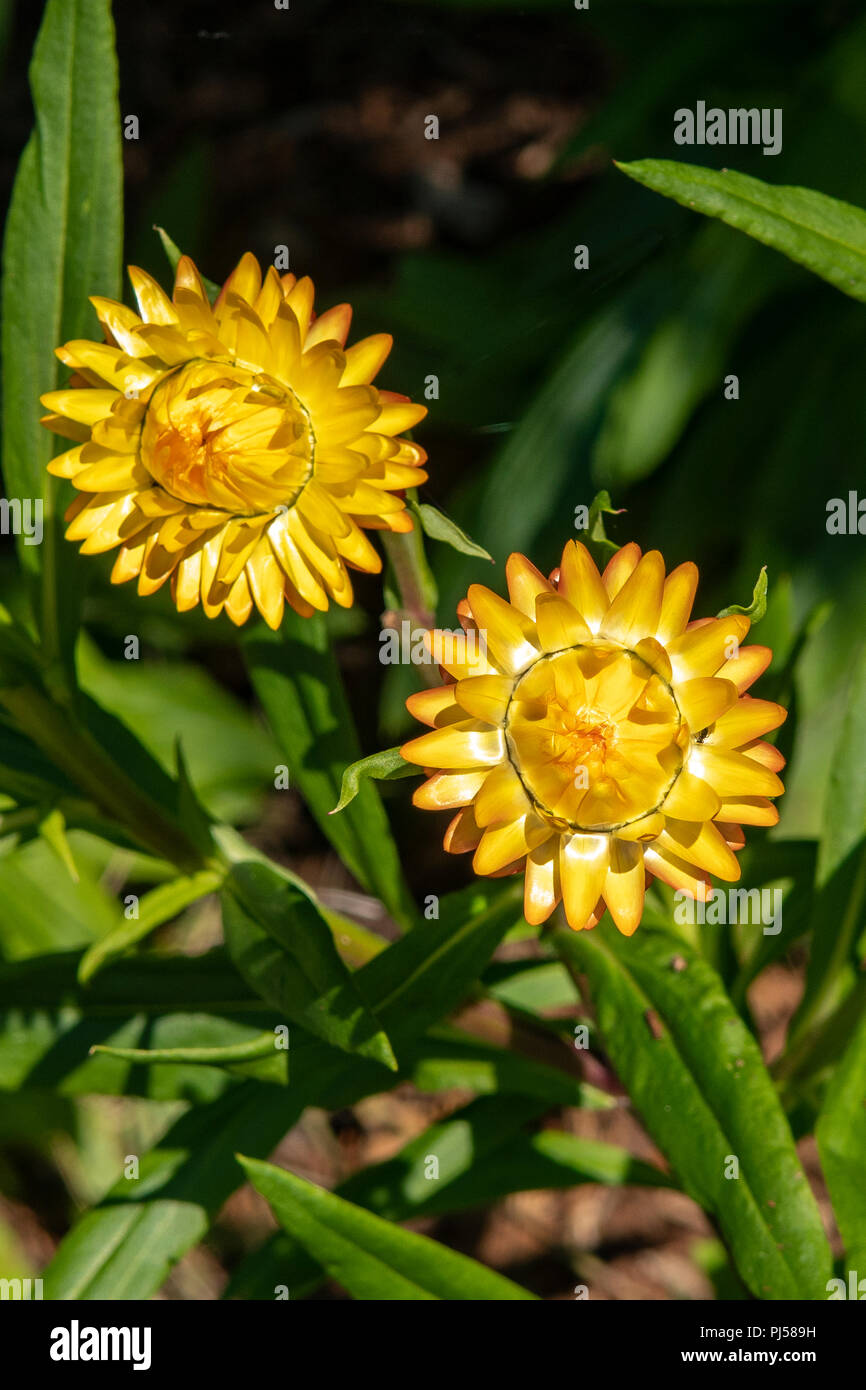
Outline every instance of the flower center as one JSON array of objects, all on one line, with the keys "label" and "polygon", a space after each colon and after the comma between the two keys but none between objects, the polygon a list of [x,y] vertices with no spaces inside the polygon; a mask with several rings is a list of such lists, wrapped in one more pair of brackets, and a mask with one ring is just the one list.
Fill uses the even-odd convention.
[{"label": "flower center", "polygon": [[512,763],[537,811],[559,828],[609,833],[645,816],[661,805],[681,770],[688,734],[670,685],[634,652],[612,642],[601,641],[564,650],[538,659],[516,681],[506,716],[506,742]]},{"label": "flower center", "polygon": [[195,505],[212,507],[248,515],[293,505],[313,471],[316,444],[309,413],[294,393],[271,378],[234,365],[196,359],[173,372],[158,385],[149,402],[141,438],[140,458],[156,482],[175,497]]}]

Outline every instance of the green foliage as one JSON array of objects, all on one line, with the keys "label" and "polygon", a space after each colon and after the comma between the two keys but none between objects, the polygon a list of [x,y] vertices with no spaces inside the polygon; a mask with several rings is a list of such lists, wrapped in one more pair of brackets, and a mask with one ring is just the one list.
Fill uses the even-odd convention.
[{"label": "green foliage", "polygon": [[492,563],[493,558],[483,547],[472,541],[458,525],[429,503],[418,503],[410,500],[410,509],[420,522],[425,534],[433,539],[446,543],[459,552],[470,556],[488,560]]},{"label": "green foliage", "polygon": [[243,977],[276,1009],[331,1045],[374,1059],[396,1071],[397,1066],[389,1040],[364,1004],[353,979],[337,952],[328,925],[307,893],[264,864],[236,864],[224,884],[223,919],[228,950]]},{"label": "green foliage", "polygon": [[[356,1299],[530,1300],[535,1293],[454,1249],[456,1221],[498,1219],[494,1204],[520,1194],[595,1186],[684,1193],[714,1228],[690,1256],[719,1299],[824,1299],[832,1250],[794,1142],[814,1135],[847,1271],[866,1262],[866,676],[864,563],[857,505],[866,417],[866,167],[851,155],[866,142],[866,22],[847,6],[819,19],[801,5],[805,41],[782,24],[780,5],[571,6],[570,0],[449,0],[436,19],[456,51],[477,25],[538,25],[553,48],[580,30],[587,71],[502,176],[450,146],[460,178],[411,193],[439,241],[394,254],[355,247],[364,282],[348,293],[361,323],[396,337],[387,385],[410,393],[435,368],[441,391],[423,428],[431,482],[405,499],[415,530],[378,533],[385,577],[361,576],[353,609],[235,630],[108,582],[103,560],[79,559],[61,531],[70,489],[45,472],[51,455],[67,447],[39,424],[38,397],[66,380],[53,350],[67,339],[100,336],[88,295],[121,296],[121,116],[110,0],[47,0],[30,70],[34,127],[15,176],[3,244],[3,475],[6,497],[45,502],[45,541],[0,555],[0,1185],[17,1213],[50,1171],[50,1235],[69,1226],[44,1274],[47,1298],[139,1300],[174,1293],[173,1270],[200,1243],[231,1272],[226,1298],[305,1298],[329,1282]],[[668,888],[653,884],[639,931],[625,939],[606,916],[591,933],[525,923],[521,876],[479,880],[442,859],[436,819],[408,810],[410,767],[398,753],[419,671],[375,663],[376,621],[455,624],[454,606],[474,580],[502,589],[501,562],[520,549],[547,573],[576,535],[603,566],[627,539],[701,566],[695,616],[746,614],[775,655],[755,694],[783,702],[790,715],[773,740],[789,762],[779,828],[747,830],[741,883],[782,892],[782,929],[679,924]],[[205,130],[171,156],[155,187],[139,168],[130,258],[168,256],[201,239],[215,274],[237,257],[237,228],[208,227],[215,145]],[[670,152],[677,91],[751,107],[756,68],[785,111],[785,148],[773,162],[741,146],[735,171],[642,156]],[[342,1124],[416,1107],[383,1161],[343,1159]],[[269,1204],[281,1229],[266,1239],[230,1228],[221,1211],[247,1180]],[[760,988],[803,987],[780,1052],[768,1068]],[[310,1182],[295,1172],[294,1127],[311,1143],[322,1130],[334,1175]],[[661,1157],[599,1138],[627,1106]],[[40,1270],[0,1222],[0,1277]],[[563,1241],[548,1253],[568,1283],[585,1254]],[[831,534],[825,521],[833,498],[854,510],[849,536]],[[417,0],[394,0],[393,26],[430,20]],[[308,229],[302,187],[291,205],[301,248]],[[0,62],[7,51],[9,7],[0,4]]]},{"label": "green foliage", "polygon": [[79,979],[84,984],[109,961],[123,955],[129,948],[145,938],[158,927],[173,919],[188,906],[221,886],[223,880],[220,874],[209,870],[204,870],[197,874],[176,879],[156,887],[138,903],[138,917],[125,917],[114,924],[108,932],[85,953],[79,969]]},{"label": "green foliage", "polygon": [[716,616],[721,618],[734,614],[741,614],[749,618],[751,626],[754,627],[765,616],[767,604],[768,580],[766,566],[762,566],[754,588],[751,603],[747,606],[733,604],[721,610]]},{"label": "green foliage", "polygon": [[740,1274],[755,1296],[778,1299],[823,1297],[832,1259],[818,1210],[797,1157],[791,1133],[753,1037],[737,1015],[710,965],[674,935],[645,926],[632,940],[612,934],[557,932],[556,941],[564,959],[589,977],[605,1047],[655,1139],[671,1161],[686,1191],[717,1217]]},{"label": "green foliage", "polygon": [[492,1301],[533,1298],[531,1294],[479,1264],[423,1236],[405,1231],[287,1172],[256,1160],[241,1159],[242,1166],[256,1189],[269,1201],[279,1221],[355,1298],[397,1300],[454,1299]]},{"label": "green foliage", "polygon": [[61,539],[61,486],[45,472],[55,442],[40,424],[36,404],[40,395],[59,385],[60,366],[53,351],[60,343],[93,333],[98,324],[87,297],[92,294],[119,295],[122,230],[121,141],[117,89],[118,81],[110,0],[49,0],[33,57],[30,76],[37,125],[21,159],[6,226],[3,250],[3,474],[9,495],[45,501],[45,545],[29,545],[19,536],[20,564],[31,574],[43,563],[41,625],[48,655],[69,658],[77,621],[78,580],[73,575],[70,549]]},{"label": "green foliage", "polygon": [[370,778],[377,780],[394,780],[419,774],[416,766],[408,763],[402,758],[399,749],[395,747],[366,757],[348,766],[343,773],[341,784],[339,801],[333,809],[332,814],[340,813],[357,795],[363,779]]},{"label": "green foliage", "polygon": [[866,300],[866,211],[807,188],[778,187],[733,171],[709,169],[662,160],[645,160],[617,166],[638,182],[690,208],[719,219],[780,252],[856,299]]}]

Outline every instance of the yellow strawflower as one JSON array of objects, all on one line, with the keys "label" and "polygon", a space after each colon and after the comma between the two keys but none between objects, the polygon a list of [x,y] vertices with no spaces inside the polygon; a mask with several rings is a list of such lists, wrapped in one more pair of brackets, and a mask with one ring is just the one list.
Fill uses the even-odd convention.
[{"label": "yellow strawflower", "polygon": [[269,269],[263,280],[257,259],[246,253],[211,306],[193,261],[180,257],[172,299],[140,268],[128,268],[140,313],[100,296],[92,299],[107,342],[71,341],[56,352],[76,373],[68,387],[43,396],[51,431],[81,442],[48,465],[53,475],[71,479],[80,494],[67,512],[68,534],[88,555],[119,548],[111,581],[138,580],[139,594],[150,595],[169,579],[178,611],[201,605],[209,618],[224,610],[236,625],[245,622],[255,605],[273,629],[281,622],[285,600],[302,615],[353,602],[348,568],[378,572],[382,561],[361,528],[412,529],[401,491],[423,482],[424,451],[399,435],[426,415],[426,408],[371,384],[391,349],[392,337],[380,333],[345,348],[352,308],[344,303],[314,317],[312,281]]},{"label": "yellow strawflower", "polygon": [[711,874],[729,881],[740,877],[735,852],[744,845],[743,825],[773,825],[779,817],[769,798],[785,790],[777,774],[785,759],[760,737],[781,724],[787,712],[777,704],[743,695],[772,657],[767,647],[741,647],[751,622],[740,615],[689,622],[698,576],[694,563],[681,564],[666,577],[662,556],[630,544],[617,551],[601,576],[586,547],[571,540],[549,581],[523,555],[512,554],[506,566],[510,603],[481,585],[472,585],[458,609],[464,632],[429,634],[430,646],[450,683],[410,696],[408,708],[433,729],[403,746],[403,757],[433,773],[412,798],[420,808],[457,810],[444,836],[447,851],[474,851],[473,867],[479,875],[525,872],[525,917],[532,925],[544,922],[561,899],[571,928],[593,927],[607,908],[621,933],[632,934],[641,921],[646,883],[652,877],[705,901]]}]

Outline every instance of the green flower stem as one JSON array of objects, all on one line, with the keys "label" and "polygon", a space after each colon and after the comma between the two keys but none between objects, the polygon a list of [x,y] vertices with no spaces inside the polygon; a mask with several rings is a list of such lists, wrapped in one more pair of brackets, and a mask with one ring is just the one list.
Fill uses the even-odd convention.
[{"label": "green flower stem", "polygon": [[[436,585],[428,566],[421,536],[420,526],[417,521],[413,531],[408,533],[382,532],[382,538],[399,598],[399,610],[387,610],[382,619],[385,626],[398,628],[402,619],[408,619],[413,630],[418,629],[430,630],[435,624]],[[440,682],[439,667],[432,663],[424,663],[419,668],[427,684],[436,687]]]},{"label": "green flower stem", "polygon": [[382,540],[399,592],[402,613],[417,626],[429,629],[435,624],[435,609],[438,596],[436,586],[426,558],[420,525],[416,522],[411,532],[382,532]]}]

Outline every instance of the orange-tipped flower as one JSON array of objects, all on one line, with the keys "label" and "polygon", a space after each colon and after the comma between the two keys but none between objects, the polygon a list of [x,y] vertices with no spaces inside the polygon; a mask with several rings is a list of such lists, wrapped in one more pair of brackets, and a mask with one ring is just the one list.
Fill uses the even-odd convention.
[{"label": "orange-tipped flower", "polygon": [[507,561],[509,603],[481,585],[473,585],[459,608],[464,634],[431,633],[431,647],[451,683],[409,697],[409,711],[433,729],[402,747],[403,758],[433,772],[412,798],[423,809],[457,809],[444,838],[449,852],[474,851],[473,868],[483,876],[525,871],[525,917],[532,924],[544,923],[560,900],[573,929],[595,926],[607,906],[620,932],[632,934],[641,921],[646,883],[651,876],[705,901],[711,875],[735,881],[741,873],[734,853],[744,845],[743,825],[773,825],[779,817],[769,798],[784,791],[778,773],[785,761],[762,737],[787,717],[781,705],[743,695],[771,660],[769,648],[740,646],[751,624],[743,615],[689,622],[698,576],[696,565],[686,562],[666,576],[662,555],[628,544],[616,553],[601,576],[585,546],[570,540],[550,581],[519,553]]},{"label": "orange-tipped flower", "polygon": [[271,627],[279,626],[286,601],[302,615],[353,602],[347,567],[378,572],[382,561],[361,528],[413,529],[400,491],[424,482],[424,451],[399,435],[426,415],[426,408],[371,384],[391,349],[391,336],[380,333],[345,348],[352,310],[341,304],[315,318],[313,282],[269,269],[263,281],[257,259],[245,253],[212,307],[192,260],[179,259],[172,300],[144,271],[129,267],[140,313],[108,299],[92,298],[107,342],[72,341],[56,352],[76,372],[69,387],[43,396],[50,430],[81,442],[48,465],[53,475],[71,479],[80,493],[68,511],[68,537],[89,554],[120,548],[111,579],[117,584],[137,577],[139,594],[151,594],[169,579],[179,611],[201,604],[209,618],[224,610],[236,625],[247,621],[254,603]]}]

